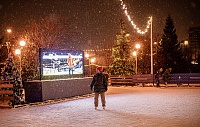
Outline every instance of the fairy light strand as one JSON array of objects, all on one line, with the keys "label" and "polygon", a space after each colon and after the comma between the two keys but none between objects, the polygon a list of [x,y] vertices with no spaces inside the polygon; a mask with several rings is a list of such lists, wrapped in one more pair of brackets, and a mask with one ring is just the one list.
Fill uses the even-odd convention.
[{"label": "fairy light strand", "polygon": [[143,30],[139,29],[133,21],[128,13],[127,8],[123,1],[124,0],[120,0],[122,8],[123,9],[125,14],[128,19],[129,22],[131,22],[131,24],[135,30],[138,30],[136,31],[140,34],[146,34],[144,33],[148,32],[148,30],[150,27],[150,25],[152,21],[152,16],[148,18],[150,19],[148,20],[146,28],[142,31]]},{"label": "fairy light strand", "polygon": [[113,49],[96,49],[94,50],[82,50],[85,52],[92,52],[105,51],[111,51]]}]

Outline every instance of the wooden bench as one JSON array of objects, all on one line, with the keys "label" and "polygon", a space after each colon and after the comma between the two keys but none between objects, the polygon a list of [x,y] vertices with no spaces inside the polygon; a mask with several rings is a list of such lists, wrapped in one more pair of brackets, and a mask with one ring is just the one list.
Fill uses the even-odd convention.
[{"label": "wooden bench", "polygon": [[111,76],[109,80],[109,84],[112,85],[133,85],[132,78],[131,76],[119,76],[115,77]]},{"label": "wooden bench", "polygon": [[[14,104],[14,97],[13,84],[10,84],[12,82],[6,82],[8,81],[4,82],[2,83],[4,84],[0,84],[0,106],[7,107],[11,107],[12,106],[13,108]],[[5,84],[8,83],[9,83],[9,84]]]}]

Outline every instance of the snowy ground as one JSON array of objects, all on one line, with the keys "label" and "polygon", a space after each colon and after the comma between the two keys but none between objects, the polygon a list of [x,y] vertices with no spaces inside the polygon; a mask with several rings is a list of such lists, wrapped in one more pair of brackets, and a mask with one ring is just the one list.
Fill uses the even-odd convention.
[{"label": "snowy ground", "polygon": [[107,103],[106,111],[100,107],[96,110],[94,110],[93,101],[93,97],[72,100],[59,103],[55,104],[51,104],[32,106],[27,106],[19,108],[7,109],[0,109],[0,127],[200,127],[200,87],[192,88],[194,87],[172,87],[166,88],[144,87],[110,87],[106,97]]}]

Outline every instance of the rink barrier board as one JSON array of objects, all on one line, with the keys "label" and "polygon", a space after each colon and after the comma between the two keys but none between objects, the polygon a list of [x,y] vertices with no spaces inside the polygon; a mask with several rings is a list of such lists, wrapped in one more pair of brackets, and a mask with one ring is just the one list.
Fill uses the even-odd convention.
[{"label": "rink barrier board", "polygon": [[25,99],[27,103],[44,102],[42,101],[53,100],[63,98],[71,97],[76,96],[88,94],[91,94],[92,92],[90,89],[90,84],[92,80],[92,78],[90,77],[88,78],[75,78],[69,79],[51,80],[43,80],[29,81],[24,83],[25,95]]}]

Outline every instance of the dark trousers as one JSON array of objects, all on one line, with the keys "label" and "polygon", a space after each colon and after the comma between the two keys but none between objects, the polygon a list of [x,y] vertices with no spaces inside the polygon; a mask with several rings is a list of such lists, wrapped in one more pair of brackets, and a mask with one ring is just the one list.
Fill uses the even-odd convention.
[{"label": "dark trousers", "polygon": [[158,79],[156,79],[157,87],[160,87],[160,80]]}]

